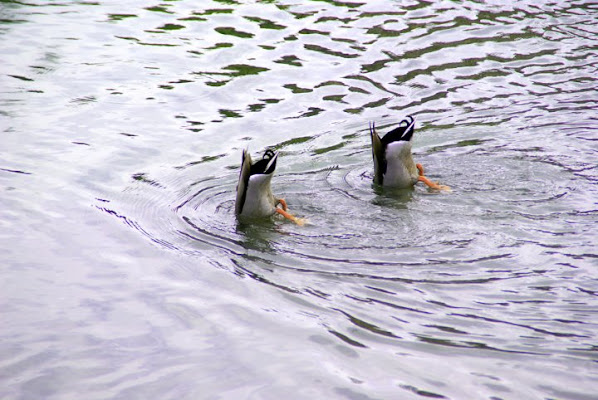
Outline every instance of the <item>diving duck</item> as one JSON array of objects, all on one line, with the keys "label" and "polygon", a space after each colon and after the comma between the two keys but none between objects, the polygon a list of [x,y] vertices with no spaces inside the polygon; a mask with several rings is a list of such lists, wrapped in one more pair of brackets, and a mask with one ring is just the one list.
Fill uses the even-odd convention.
[{"label": "diving duck", "polygon": [[268,149],[264,154],[261,160],[252,163],[251,157],[247,150],[243,150],[241,168],[237,188],[237,192],[235,210],[236,215],[250,217],[265,217],[273,215],[277,213],[294,222],[299,225],[303,224],[302,220],[295,217],[287,211],[287,205],[285,200],[281,198],[275,198],[272,193],[270,184],[276,165],[278,153]]},{"label": "diving duck", "polygon": [[412,148],[411,141],[413,137],[415,120],[412,116],[408,116],[407,118],[400,122],[399,126],[389,132],[381,139],[375,129],[375,123],[370,123],[370,132],[372,143],[372,149],[374,164],[374,182],[385,187],[400,188],[408,188],[413,187],[416,183],[421,181],[431,188],[439,190],[451,190],[448,186],[440,185],[429,180],[424,174],[423,166],[414,162],[412,155]]}]

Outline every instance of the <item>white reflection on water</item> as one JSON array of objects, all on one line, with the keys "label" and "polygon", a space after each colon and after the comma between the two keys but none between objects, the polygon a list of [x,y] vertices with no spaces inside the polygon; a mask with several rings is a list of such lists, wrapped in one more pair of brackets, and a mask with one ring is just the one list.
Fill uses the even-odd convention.
[{"label": "white reflection on water", "polygon": [[[243,2],[231,1],[146,3],[130,1],[123,4],[4,2],[0,22],[3,44],[1,69],[0,216],[3,246],[1,355],[1,398],[148,398],[279,398],[295,392],[295,397],[374,398],[402,397],[479,398],[592,398],[596,369],[596,192],[595,5],[585,2],[482,4],[475,2]],[[422,187],[393,194],[372,187],[368,123],[374,120],[384,133],[408,114],[418,117],[414,153],[433,179],[453,187],[453,193],[433,193]],[[311,223],[302,228],[276,219],[249,226],[235,221],[233,201],[242,148],[258,154],[270,146],[281,153],[272,189]]]}]

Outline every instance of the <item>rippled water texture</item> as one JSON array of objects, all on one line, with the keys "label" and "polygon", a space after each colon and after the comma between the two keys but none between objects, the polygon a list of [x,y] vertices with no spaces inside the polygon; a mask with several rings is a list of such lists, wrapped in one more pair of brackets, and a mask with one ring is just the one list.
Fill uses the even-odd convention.
[{"label": "rippled water texture", "polygon": [[[598,388],[598,215],[598,96],[598,5],[589,1],[234,1],[4,1],[0,1],[0,219],[1,257],[0,398],[5,399],[271,399],[290,398],[389,399],[595,399]],[[408,115],[417,118],[413,153],[431,179],[452,187],[452,193],[433,192],[419,185],[414,190],[390,191],[374,187],[368,123],[375,122],[382,135]],[[248,223],[235,220],[234,203],[241,153],[246,147],[256,159],[269,147],[281,152],[271,188],[308,224],[302,227],[276,218]]]}]

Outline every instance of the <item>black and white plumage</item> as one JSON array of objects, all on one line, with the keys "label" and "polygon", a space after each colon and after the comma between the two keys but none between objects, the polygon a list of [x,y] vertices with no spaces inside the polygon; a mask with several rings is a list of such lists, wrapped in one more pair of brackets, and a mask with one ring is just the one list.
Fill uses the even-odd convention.
[{"label": "black and white plumage", "polygon": [[385,187],[404,189],[412,187],[418,182],[422,182],[432,189],[450,191],[449,187],[444,185],[440,185],[429,180],[424,174],[424,170],[421,164],[416,164],[413,159],[412,154],[412,147],[411,143],[414,133],[415,118],[409,116],[400,122],[399,126],[389,132],[381,139],[376,131],[374,123],[370,124],[370,132],[372,144],[372,151],[374,163],[374,182]]},{"label": "black and white plumage", "polygon": [[235,209],[236,215],[255,217],[264,217],[273,215],[276,211],[276,207],[280,201],[273,196],[271,189],[271,180],[276,167],[278,153],[268,149],[264,154],[261,160],[252,163],[251,157],[247,150],[243,150],[241,169],[238,182]]},{"label": "black and white plumage", "polygon": [[409,116],[394,129],[389,132],[381,139],[376,131],[374,123],[370,125],[370,132],[372,143],[372,151],[374,163],[374,182],[383,186],[399,188],[407,188],[411,187],[417,183],[419,179],[419,174],[418,169],[412,157],[412,148],[411,141],[413,137],[415,120],[413,117]]}]

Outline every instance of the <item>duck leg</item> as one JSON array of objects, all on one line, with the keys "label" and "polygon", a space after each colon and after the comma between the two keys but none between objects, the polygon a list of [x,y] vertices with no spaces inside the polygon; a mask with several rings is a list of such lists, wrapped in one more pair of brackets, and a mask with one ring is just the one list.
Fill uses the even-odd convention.
[{"label": "duck leg", "polygon": [[424,176],[424,169],[422,164],[418,163],[417,162],[416,166],[419,172],[419,176]]},{"label": "duck leg", "polygon": [[279,204],[283,207],[281,208],[276,207],[276,212],[286,218],[292,221],[298,225],[303,226],[305,222],[302,218],[298,218],[291,214],[287,211],[288,209],[286,201],[283,199],[277,199],[277,205]]},{"label": "duck leg", "polygon": [[420,181],[424,183],[429,187],[433,189],[440,190],[448,191],[452,190],[448,186],[439,184],[431,181],[426,177],[424,175],[424,168],[422,164],[418,163],[417,162],[416,166],[419,172],[418,182],[419,181]]},{"label": "duck leg", "polygon": [[[421,176],[418,177],[418,181],[420,181],[427,185],[429,187],[433,189],[446,191],[450,191],[450,187],[449,187],[445,185],[441,185],[437,183],[431,181],[426,177],[422,174],[419,175]],[[422,172],[422,170],[420,170],[420,174]]]},{"label": "duck leg", "polygon": [[276,199],[276,205],[280,204],[282,206],[282,210],[287,211],[288,207],[286,201],[284,199],[280,198],[278,199]]}]

